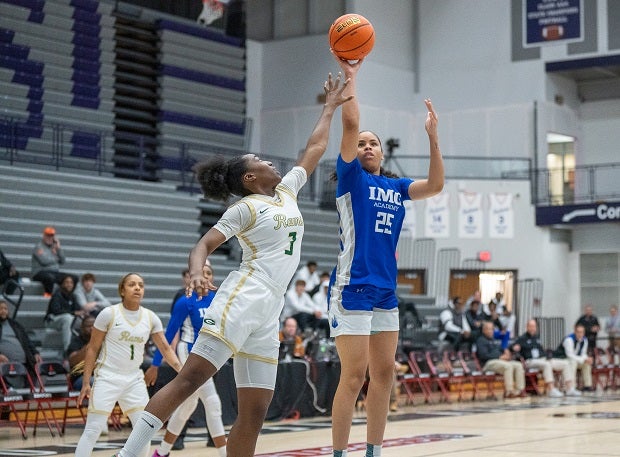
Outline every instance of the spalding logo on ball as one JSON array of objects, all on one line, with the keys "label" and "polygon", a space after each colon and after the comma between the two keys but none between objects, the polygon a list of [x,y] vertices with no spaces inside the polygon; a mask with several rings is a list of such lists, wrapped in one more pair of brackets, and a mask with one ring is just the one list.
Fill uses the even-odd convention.
[{"label": "spalding logo on ball", "polygon": [[328,36],[330,47],[336,55],[342,59],[351,60],[358,60],[363,58],[368,55],[374,46],[375,38],[374,28],[370,22],[364,17],[358,14],[345,14],[334,21],[329,30]]}]

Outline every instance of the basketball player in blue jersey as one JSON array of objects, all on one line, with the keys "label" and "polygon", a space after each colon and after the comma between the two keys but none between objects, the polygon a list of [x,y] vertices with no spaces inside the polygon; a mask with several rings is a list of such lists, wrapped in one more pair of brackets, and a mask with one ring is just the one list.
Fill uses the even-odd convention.
[{"label": "basketball player in blue jersey", "polygon": [[[222,416],[221,401],[212,378],[207,381],[178,407],[169,419],[164,438],[151,457],[160,457],[167,456],[189,417],[195,409],[200,398],[204,407],[208,429],[220,457],[226,457],[226,439]],[[179,332],[179,340],[176,347],[177,356],[182,363],[186,361],[189,354],[202,326],[205,312],[212,302],[215,293],[211,291],[199,300],[198,295],[195,291],[189,296],[182,296],[175,303],[165,334],[167,340],[170,344]],[[158,368],[161,364],[162,358],[161,352],[157,351],[154,355],[152,364],[145,373],[145,380],[148,385],[153,385],[157,377]],[[213,271],[209,263],[203,267],[203,273],[208,281],[213,281]]]},{"label": "basketball player in blue jersey", "polygon": [[304,222],[297,204],[297,194],[317,165],[327,146],[331,121],[338,106],[350,100],[352,96],[342,96],[348,82],[341,84],[340,75],[334,80],[330,75],[324,86],[326,100],[318,121],[296,166],[283,177],[271,162],[262,160],[252,153],[228,160],[217,157],[198,166],[196,172],[206,197],[225,201],[232,194],[243,197],[228,208],[218,222],[201,239],[192,250],[189,257],[190,283],[187,293],[197,292],[199,298],[215,288],[211,281],[203,277],[202,270],[206,258],[219,246],[232,236],[236,236],[243,250],[241,263],[238,270],[232,271],[221,284],[204,316],[202,329],[181,372],[152,398],[120,453],[121,457],[136,457],[148,444],[161,425],[179,405],[215,374],[228,359],[234,355],[234,375],[237,388],[238,416],[230,431],[227,444],[227,454],[236,457],[250,457],[254,455],[257,439],[273,395],[275,385],[280,342],[278,338],[279,322],[285,291],[299,264]]},{"label": "basketball player in blue jersey", "polygon": [[[334,337],[341,363],[341,374],[332,409],[332,433],[334,456],[341,457],[346,455],[355,402],[365,380],[367,367],[370,377],[366,402],[367,420],[367,456],[375,457],[380,455],[387,418],[399,329],[398,304],[395,292],[397,272],[395,252],[405,213],[403,201],[409,199],[417,200],[427,198],[440,192],[444,184],[444,169],[438,142],[437,117],[430,100],[425,100],[428,113],[425,124],[430,143],[430,162],[428,178],[414,181],[408,178],[397,178],[382,169],[383,151],[379,137],[370,131],[359,131],[359,105],[355,98],[342,107],[343,138],[336,168],[337,184],[336,197],[340,228],[340,251],[336,268],[332,274],[329,291],[329,311],[330,333]],[[355,78],[363,61],[352,63],[336,58],[346,78],[350,80],[346,94],[355,95]]]},{"label": "basketball player in blue jersey", "polygon": [[[178,372],[181,367],[181,363],[165,339],[161,320],[154,312],[141,306],[144,293],[144,281],[140,275],[130,272],[120,280],[118,289],[122,302],[115,305],[104,308],[96,318],[86,351],[84,363],[83,384],[77,401],[80,405],[85,398],[89,398],[87,421],[75,451],[77,457],[90,456],[98,438],[103,430],[107,429],[107,420],[117,401],[123,411],[130,419],[133,426],[138,423],[142,412],[149,399],[143,373],[140,367],[143,361],[144,347],[150,337],[171,366]],[[91,388],[91,376],[95,379]],[[145,456],[147,448],[140,455]]]}]

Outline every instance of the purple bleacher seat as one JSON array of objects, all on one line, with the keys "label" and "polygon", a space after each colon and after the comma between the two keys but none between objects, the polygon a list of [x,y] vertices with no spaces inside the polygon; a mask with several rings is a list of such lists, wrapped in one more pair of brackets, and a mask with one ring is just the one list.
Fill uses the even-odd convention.
[{"label": "purple bleacher seat", "polygon": [[98,134],[90,133],[79,131],[75,131],[72,136],[71,141],[72,145],[71,154],[73,156],[91,159],[97,159],[100,153],[100,146],[101,148],[100,137]]},{"label": "purple bleacher seat", "polygon": [[32,22],[42,24],[44,20],[46,14],[42,11],[36,11],[32,10],[28,18],[28,22]]},{"label": "purple bleacher seat", "polygon": [[77,106],[81,107],[94,109],[98,109],[100,104],[100,98],[87,97],[76,95],[75,94],[70,105]]},{"label": "purple bleacher seat", "polygon": [[223,131],[236,134],[244,134],[244,125],[242,124],[208,118],[187,114],[170,111],[165,111],[161,110],[158,115],[158,120],[161,122],[170,122],[195,127]]},{"label": "purple bleacher seat", "polygon": [[27,110],[30,113],[40,113],[42,112],[43,104],[45,104],[41,101],[34,100],[30,100],[28,105]]},{"label": "purple bleacher seat", "polygon": [[236,80],[231,78],[218,76],[194,70],[187,69],[171,65],[161,65],[161,72],[163,75],[167,75],[179,78],[226,88],[241,91],[245,91],[245,81]]},{"label": "purple bleacher seat", "polygon": [[101,64],[95,60],[91,60],[80,58],[76,58],[73,62],[71,67],[76,70],[83,71],[87,73],[99,74],[101,68]]},{"label": "purple bleacher seat", "polygon": [[94,0],[71,0],[69,4],[77,9],[93,12],[97,11],[98,7],[98,2]]},{"label": "purple bleacher seat", "polygon": [[75,21],[73,25],[71,30],[76,33],[81,33],[86,35],[95,36],[99,37],[101,28],[98,24],[92,24],[84,22],[79,21]]},{"label": "purple bleacher seat", "polygon": [[77,22],[77,21],[91,24],[100,24],[101,14],[81,9],[75,8],[73,15],[73,19]]},{"label": "purple bleacher seat", "polygon": [[44,0],[2,0],[2,2],[29,9],[35,11],[43,11],[43,9],[45,2]]},{"label": "purple bleacher seat", "polygon": [[228,36],[216,31],[199,26],[195,26],[176,22],[166,19],[161,19],[157,21],[158,30],[164,29],[186,34],[214,41],[241,47],[245,44],[245,40],[235,37]]},{"label": "purple bleacher seat", "polygon": [[100,86],[96,85],[87,84],[81,83],[75,83],[72,88],[72,92],[74,95],[78,95],[86,97],[98,97],[100,93]]},{"label": "purple bleacher seat", "polygon": [[90,61],[99,61],[101,56],[101,51],[96,47],[88,47],[79,45],[75,45],[72,54],[73,57],[78,58],[88,59]]},{"label": "purple bleacher seat", "polygon": [[26,46],[4,43],[0,43],[0,55],[6,56],[19,59],[27,59],[29,54],[30,48]]},{"label": "purple bleacher seat", "polygon": [[[43,83],[43,76],[39,74],[35,74],[25,73],[20,71],[16,71],[13,76],[12,82],[26,85],[34,87],[42,87]],[[2,62],[0,60],[0,67],[2,66]]]},{"label": "purple bleacher seat", "polygon": [[93,53],[92,48],[95,48],[98,52],[101,40],[98,36],[88,35],[80,33],[75,33],[72,39],[72,43],[77,47],[86,49],[90,48]]},{"label": "purple bleacher seat", "polygon": [[40,87],[30,87],[29,91],[28,92],[27,98],[31,100],[42,100],[43,95],[44,93],[44,89]]},{"label": "purple bleacher seat", "polygon": [[34,75],[42,75],[44,66],[45,65],[41,62],[25,59],[19,59],[6,56],[0,56],[0,66],[12,69],[17,72],[22,72]]},{"label": "purple bleacher seat", "polygon": [[0,28],[0,42],[5,43],[12,43],[14,38],[15,32],[11,30],[5,29]]},{"label": "purple bleacher seat", "polygon": [[99,74],[74,70],[72,77],[72,81],[79,83],[87,84],[92,85],[98,85],[100,81],[100,77]]}]

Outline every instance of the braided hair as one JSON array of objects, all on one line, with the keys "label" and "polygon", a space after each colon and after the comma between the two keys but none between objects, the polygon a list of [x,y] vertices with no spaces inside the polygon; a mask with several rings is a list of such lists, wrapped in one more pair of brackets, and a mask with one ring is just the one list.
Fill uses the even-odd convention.
[{"label": "braided hair", "polygon": [[194,169],[197,179],[205,196],[214,200],[225,201],[232,195],[243,196],[251,194],[243,185],[242,178],[248,167],[247,157],[243,156],[238,156],[228,160],[224,157],[220,156],[216,156],[194,165]]}]

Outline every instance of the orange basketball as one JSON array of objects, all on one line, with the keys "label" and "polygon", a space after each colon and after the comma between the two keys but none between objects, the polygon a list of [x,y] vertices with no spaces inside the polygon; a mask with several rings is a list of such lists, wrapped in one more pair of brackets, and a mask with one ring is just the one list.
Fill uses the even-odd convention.
[{"label": "orange basketball", "polygon": [[370,53],[374,45],[375,39],[374,29],[371,23],[364,17],[358,14],[345,14],[334,21],[329,30],[328,34],[330,47],[338,57],[348,60],[358,60],[363,58]]}]

